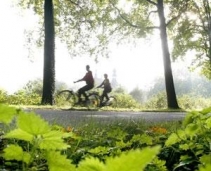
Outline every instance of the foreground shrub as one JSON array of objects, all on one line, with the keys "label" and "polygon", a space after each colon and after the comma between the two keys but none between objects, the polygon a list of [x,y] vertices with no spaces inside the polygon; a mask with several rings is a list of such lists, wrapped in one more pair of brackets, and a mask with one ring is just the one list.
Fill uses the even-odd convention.
[{"label": "foreground shrub", "polygon": [[[12,124],[13,119],[15,119],[15,128],[9,131],[3,135],[3,139],[8,143],[3,150],[3,155],[1,156],[5,159],[5,167],[15,171],[17,169],[25,171],[26,170],[49,170],[46,168],[53,168],[50,170],[56,170],[57,167],[63,166],[64,170],[67,170],[72,167],[70,161],[65,158],[65,156],[61,155],[60,151],[68,148],[68,145],[64,142],[64,138],[70,137],[72,133],[65,133],[59,130],[53,130],[48,123],[33,113],[25,113],[21,111],[18,111],[14,108],[9,108],[0,104],[0,121],[8,126]],[[11,163],[7,162],[6,161],[11,161]]]},{"label": "foreground shrub", "polygon": [[211,167],[211,162],[210,158],[211,156],[210,152],[211,136],[211,108],[200,111],[195,111],[188,113],[183,123],[183,127],[170,135],[169,139],[165,143],[165,147],[163,150],[163,156],[165,156],[167,161],[171,161],[171,163],[167,163],[169,170],[179,171],[184,170],[193,170],[208,171]]},{"label": "foreground shrub", "polygon": [[[97,157],[88,156],[79,162],[77,166],[73,164],[71,160],[64,155],[70,147],[67,142],[64,141],[65,139],[70,140],[74,140],[74,134],[69,130],[65,131],[59,127],[51,126],[45,121],[37,115],[33,113],[26,113],[19,110],[2,105],[0,105],[0,122],[12,129],[5,132],[1,130],[2,133],[4,133],[1,142],[4,142],[3,147],[0,152],[1,154],[1,164],[0,169],[30,171],[28,170],[61,171],[106,171],[110,170],[115,171],[130,171],[143,170],[148,167],[151,167],[147,164],[151,163],[160,151],[160,146],[148,147],[141,149],[143,150],[137,149],[123,152],[117,155],[106,158],[105,162],[101,161]],[[76,149],[78,146],[72,148]]]}]

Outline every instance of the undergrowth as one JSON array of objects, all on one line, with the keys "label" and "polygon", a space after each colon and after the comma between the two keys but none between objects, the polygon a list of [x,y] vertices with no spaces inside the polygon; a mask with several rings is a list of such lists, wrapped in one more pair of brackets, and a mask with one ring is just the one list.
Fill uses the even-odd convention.
[{"label": "undergrowth", "polygon": [[1,134],[0,143],[0,170],[13,170],[30,171],[34,170],[41,171],[125,171],[186,171],[190,170],[209,171],[211,168],[211,156],[210,152],[211,132],[211,108],[206,109],[199,111],[195,111],[189,112],[183,122],[145,123],[142,121],[126,121],[103,124],[91,122],[75,126],[70,125],[65,127],[55,124],[51,125],[39,116],[34,113],[29,112],[25,112],[16,108],[4,105],[0,105],[0,121],[1,125],[0,130]]}]

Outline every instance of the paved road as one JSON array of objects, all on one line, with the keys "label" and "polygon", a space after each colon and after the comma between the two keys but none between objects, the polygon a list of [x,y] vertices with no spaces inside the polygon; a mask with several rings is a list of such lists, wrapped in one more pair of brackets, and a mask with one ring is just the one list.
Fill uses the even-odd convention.
[{"label": "paved road", "polygon": [[40,115],[45,119],[51,123],[54,123],[65,126],[70,125],[78,124],[82,122],[85,123],[91,120],[91,121],[106,122],[110,121],[109,122],[117,120],[142,120],[146,122],[155,122],[164,121],[181,120],[184,118],[186,113],[182,112],[124,112],[104,111],[76,111],[66,110],[68,111],[60,110],[53,110],[45,109],[47,110],[41,109],[33,109],[34,112]]}]

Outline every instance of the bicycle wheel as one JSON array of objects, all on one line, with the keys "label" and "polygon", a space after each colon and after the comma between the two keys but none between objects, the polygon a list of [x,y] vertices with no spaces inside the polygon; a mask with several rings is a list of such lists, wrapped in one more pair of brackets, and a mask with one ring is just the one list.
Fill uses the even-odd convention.
[{"label": "bicycle wheel", "polygon": [[77,98],[77,97],[74,93],[73,91],[69,90],[62,90],[64,91],[60,91],[57,95],[55,101],[56,101],[56,105],[64,109],[70,108],[73,107],[76,102]]},{"label": "bicycle wheel", "polygon": [[115,96],[110,96],[109,99],[109,103],[108,101],[109,105],[107,105],[115,108],[117,107],[117,100]]},{"label": "bicycle wheel", "polygon": [[99,105],[100,101],[100,97],[96,94],[90,94],[88,95],[89,99],[87,102],[87,107],[92,108],[97,108]]}]

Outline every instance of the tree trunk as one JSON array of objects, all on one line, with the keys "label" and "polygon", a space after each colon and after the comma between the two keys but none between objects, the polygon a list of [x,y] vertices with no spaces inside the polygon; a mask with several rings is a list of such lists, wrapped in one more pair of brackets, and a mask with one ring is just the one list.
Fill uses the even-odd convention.
[{"label": "tree trunk", "polygon": [[160,32],[161,42],[163,54],[164,69],[165,81],[167,97],[167,102],[168,108],[179,109],[179,107],[178,105],[175,91],[173,78],[171,64],[170,55],[168,46],[168,42],[166,28],[165,16],[164,13],[163,0],[157,0],[158,13],[160,21]]},{"label": "tree trunk", "polygon": [[44,105],[48,104],[53,105],[54,98],[53,98],[55,87],[55,36],[54,23],[53,4],[52,0],[45,0],[44,5],[44,22],[45,32],[44,51],[44,60],[43,87],[42,101],[41,104]]},{"label": "tree trunk", "polygon": [[205,9],[206,18],[208,25],[207,23],[208,37],[209,37],[208,41],[209,39],[208,44],[208,49],[209,47],[208,51],[208,55],[207,53],[209,59],[210,65],[210,70],[211,68],[211,14],[210,12],[211,8],[210,10],[209,0],[203,0],[203,4]]}]

